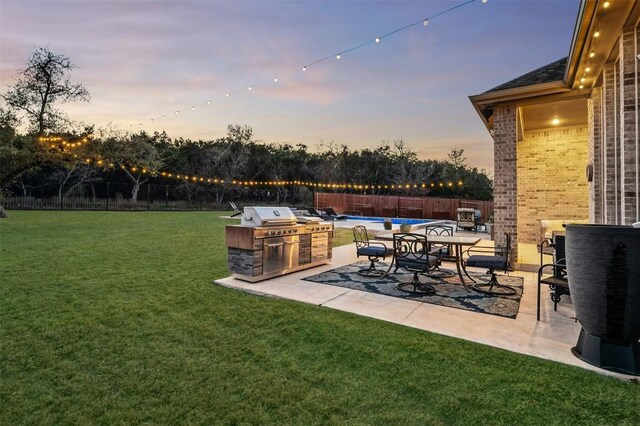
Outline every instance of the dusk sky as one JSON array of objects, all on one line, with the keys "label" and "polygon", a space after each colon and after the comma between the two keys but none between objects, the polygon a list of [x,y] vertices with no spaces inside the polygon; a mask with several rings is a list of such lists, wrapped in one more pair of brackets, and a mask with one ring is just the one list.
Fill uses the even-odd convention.
[{"label": "dusk sky", "polygon": [[166,130],[171,137],[214,139],[225,135],[227,124],[245,124],[253,127],[255,139],[266,142],[304,143],[314,150],[320,142],[345,144],[352,148],[375,148],[382,140],[402,139],[423,158],[445,158],[452,147],[464,148],[470,165],[493,170],[492,140],[467,98],[567,55],[579,4],[578,0],[556,1],[489,0],[485,5],[479,0],[432,20],[428,26],[417,25],[335,59],[326,60],[303,71],[301,67],[435,14],[461,2],[455,1],[332,1],[104,1],[56,1],[2,0],[0,4],[0,91],[4,93],[33,50],[44,46],[68,56],[77,67],[71,79],[83,83],[92,95],[90,103],[65,106],[72,119],[127,130]]}]

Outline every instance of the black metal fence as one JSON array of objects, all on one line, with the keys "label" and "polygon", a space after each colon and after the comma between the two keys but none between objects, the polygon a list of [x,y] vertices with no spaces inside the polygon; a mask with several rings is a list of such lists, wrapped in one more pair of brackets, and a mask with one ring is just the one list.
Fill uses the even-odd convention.
[{"label": "black metal fence", "polygon": [[133,185],[129,184],[99,182],[80,185],[65,193],[57,193],[52,187],[22,188],[14,189],[13,194],[4,196],[0,203],[8,210],[102,210],[125,211],[182,211],[205,210],[230,210],[228,202],[233,200],[240,208],[245,205],[313,205],[313,194],[295,192],[296,197],[292,199],[293,193],[285,199],[272,189],[256,188],[238,188],[226,191],[222,197],[217,188],[195,185],[144,184],[140,186],[136,198],[132,198]]}]

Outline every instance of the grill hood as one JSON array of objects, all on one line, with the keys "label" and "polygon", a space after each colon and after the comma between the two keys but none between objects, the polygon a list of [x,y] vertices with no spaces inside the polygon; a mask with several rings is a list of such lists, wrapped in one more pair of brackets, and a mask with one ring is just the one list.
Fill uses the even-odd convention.
[{"label": "grill hood", "polygon": [[296,217],[290,208],[286,207],[244,207],[244,211],[241,220],[241,225],[246,226],[258,227],[259,226],[271,226],[294,225],[297,223]]}]

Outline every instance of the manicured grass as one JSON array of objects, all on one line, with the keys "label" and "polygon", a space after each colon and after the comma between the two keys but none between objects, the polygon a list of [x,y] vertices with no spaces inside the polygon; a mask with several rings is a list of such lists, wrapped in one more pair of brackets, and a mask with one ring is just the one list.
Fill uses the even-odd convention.
[{"label": "manicured grass", "polygon": [[250,295],[213,285],[212,280],[226,275],[223,227],[227,223],[215,213],[13,212],[0,221],[0,269],[2,282],[0,304],[1,371],[0,416],[1,424],[128,424],[132,423],[373,424],[638,424],[640,417],[640,387],[591,372],[375,320],[308,305]]},{"label": "manicured grass", "polygon": [[334,228],[333,245],[335,247],[339,246],[353,243],[353,230],[346,228]]}]

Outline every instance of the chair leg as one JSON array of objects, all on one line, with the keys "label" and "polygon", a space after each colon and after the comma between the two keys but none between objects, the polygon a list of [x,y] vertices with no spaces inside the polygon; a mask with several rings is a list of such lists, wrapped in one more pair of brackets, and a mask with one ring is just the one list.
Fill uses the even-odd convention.
[{"label": "chair leg", "polygon": [[485,283],[478,283],[473,285],[472,289],[478,292],[491,295],[502,296],[507,296],[514,295],[517,293],[516,289],[510,286],[504,285],[499,283],[495,274],[494,270],[488,270],[491,275],[489,282]]},{"label": "chair leg", "polygon": [[541,285],[539,281],[538,280],[537,299],[537,321],[540,321],[540,305],[541,289]]},{"label": "chair leg", "polygon": [[385,275],[385,272],[377,269],[375,263],[380,259],[377,257],[369,257],[370,263],[369,268],[364,268],[357,271],[358,274],[365,277],[379,278]]},{"label": "chair leg", "polygon": [[455,275],[455,272],[448,270],[444,270],[440,268],[441,266],[441,261],[438,261],[437,265],[431,269],[428,273],[426,273],[427,276],[433,278],[446,278],[451,277]]},{"label": "chair leg", "polygon": [[418,272],[414,272],[413,278],[411,282],[407,283],[399,283],[396,288],[400,290],[405,292],[421,294],[426,295],[432,295],[436,293],[434,287],[428,284],[419,281]]},{"label": "chair leg", "polygon": [[561,297],[558,293],[557,287],[555,286],[554,285],[552,289],[551,300],[553,301],[554,305],[554,311],[557,311],[557,306],[560,301],[561,301]]}]

